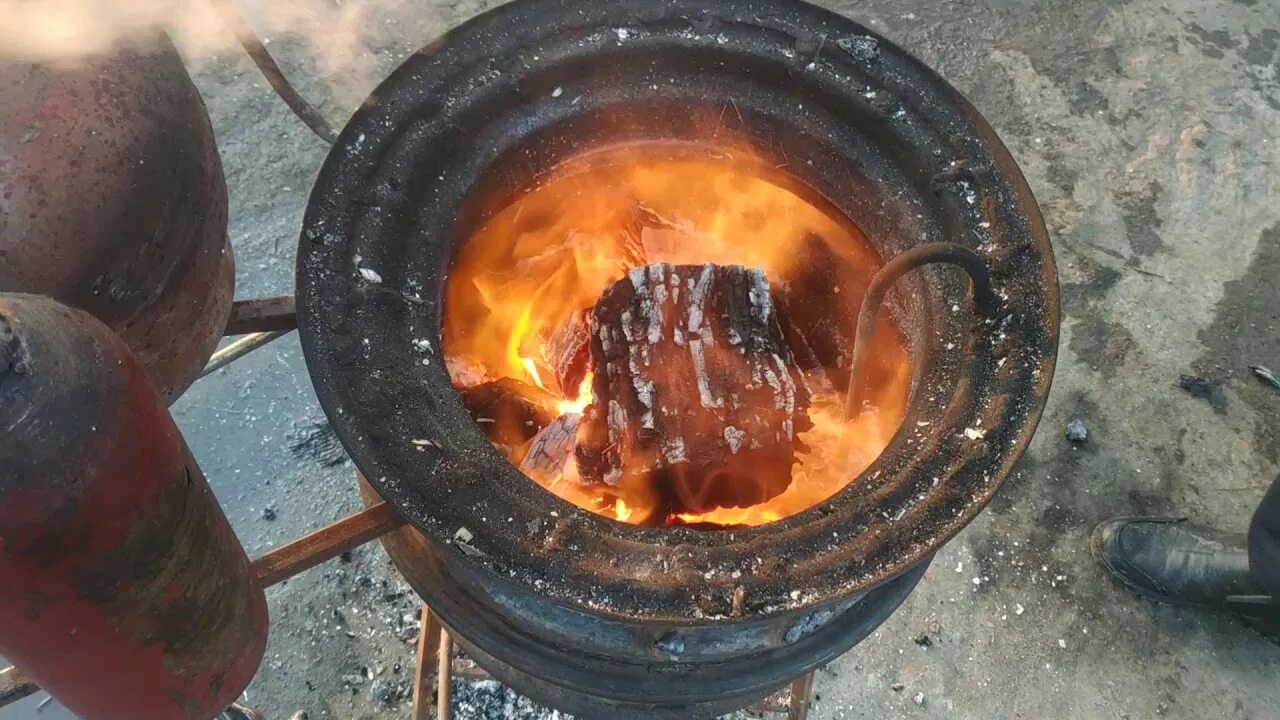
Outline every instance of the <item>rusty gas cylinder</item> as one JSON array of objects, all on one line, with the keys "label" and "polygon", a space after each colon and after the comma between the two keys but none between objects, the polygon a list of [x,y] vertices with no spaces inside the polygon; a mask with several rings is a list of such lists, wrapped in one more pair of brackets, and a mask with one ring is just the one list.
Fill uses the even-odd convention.
[{"label": "rusty gas cylinder", "polygon": [[177,52],[165,36],[159,35],[102,57],[79,58],[64,64],[39,64],[0,58],[0,292],[37,292],[90,312],[115,330],[136,353],[167,402],[176,398],[196,377],[218,342],[230,312],[234,280],[232,255],[227,239],[227,193],[207,111]]},{"label": "rusty gas cylinder", "polygon": [[160,397],[132,352],[109,328],[87,314],[41,296],[0,293],[0,653],[84,720],[208,720],[237,698],[253,677],[265,648],[267,617],[263,590],[251,574],[249,561]]}]

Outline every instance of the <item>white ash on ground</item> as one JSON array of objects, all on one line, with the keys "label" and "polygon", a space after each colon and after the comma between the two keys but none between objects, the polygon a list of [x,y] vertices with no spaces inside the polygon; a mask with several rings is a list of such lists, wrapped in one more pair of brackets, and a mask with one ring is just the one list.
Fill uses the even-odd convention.
[{"label": "white ash on ground", "polygon": [[498,682],[490,680],[475,682],[455,681],[453,685],[453,715],[458,720],[572,720],[572,716],[540,706]]},{"label": "white ash on ground", "polygon": [[[452,705],[454,720],[574,720],[574,716],[543,707],[494,680],[475,682],[455,681],[453,685]],[[762,716],[742,712],[725,716],[720,720],[751,720]]]}]

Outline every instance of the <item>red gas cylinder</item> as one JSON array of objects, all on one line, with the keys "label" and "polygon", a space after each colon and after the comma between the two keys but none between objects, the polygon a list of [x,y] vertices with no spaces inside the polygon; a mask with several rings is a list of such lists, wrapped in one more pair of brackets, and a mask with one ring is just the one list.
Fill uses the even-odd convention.
[{"label": "red gas cylinder", "polygon": [[160,34],[105,56],[80,58],[64,64],[41,64],[0,57],[0,292],[40,293],[91,313],[116,331],[139,357],[162,395],[171,402],[194,380],[219,341],[230,311],[234,281],[232,254],[227,239],[227,192],[207,111],[175,48]]},{"label": "red gas cylinder", "polygon": [[267,633],[266,601],[245,554],[160,397],[135,356],[109,328],[87,314],[38,295],[0,294],[0,653],[84,720],[208,720],[230,704],[249,683],[261,660]]}]

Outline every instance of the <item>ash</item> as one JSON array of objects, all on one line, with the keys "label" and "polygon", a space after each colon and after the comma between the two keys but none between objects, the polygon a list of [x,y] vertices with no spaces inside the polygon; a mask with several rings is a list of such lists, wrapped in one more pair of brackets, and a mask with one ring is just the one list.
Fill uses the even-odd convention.
[{"label": "ash", "polygon": [[[574,716],[555,710],[547,709],[520,695],[511,689],[494,680],[471,682],[455,680],[453,686],[453,717],[457,720],[573,720]],[[743,712],[724,716],[719,720],[752,720],[761,716]]]},{"label": "ash", "polygon": [[476,682],[455,681],[453,687],[453,715],[458,720],[573,720],[571,716],[556,710],[545,709],[496,681],[487,680]]}]

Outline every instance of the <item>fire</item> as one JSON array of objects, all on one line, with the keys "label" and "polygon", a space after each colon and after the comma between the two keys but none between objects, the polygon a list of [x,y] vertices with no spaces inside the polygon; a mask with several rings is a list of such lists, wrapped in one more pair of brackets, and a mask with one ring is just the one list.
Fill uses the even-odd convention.
[{"label": "fire", "polygon": [[[581,156],[554,170],[542,183],[493,215],[462,247],[453,265],[446,292],[443,344],[459,387],[484,379],[511,378],[543,390],[541,403],[552,418],[583,411],[593,400],[590,374],[562,388],[553,345],[574,317],[593,307],[603,291],[633,268],[651,263],[740,265],[763,270],[774,292],[790,283],[804,282],[806,269],[816,263],[810,248],[817,238],[825,250],[817,264],[836,263],[859,280],[832,288],[850,316],[880,261],[856,227],[793,190],[789,182],[747,150],[725,150],[678,144],[646,144],[608,148]],[[548,490],[584,508],[627,523],[744,526],[771,523],[814,506],[843,488],[875,459],[898,428],[905,410],[912,369],[900,336],[887,319],[877,334],[867,409],[854,419],[843,418],[841,394],[817,373],[810,384],[814,396],[807,413],[814,426],[797,437],[801,445],[789,485],[780,494],[750,507],[723,507],[700,513],[677,513],[664,518],[651,488],[583,484],[571,459],[560,472],[530,475]],[[529,447],[506,448],[513,463],[519,464]]]}]

